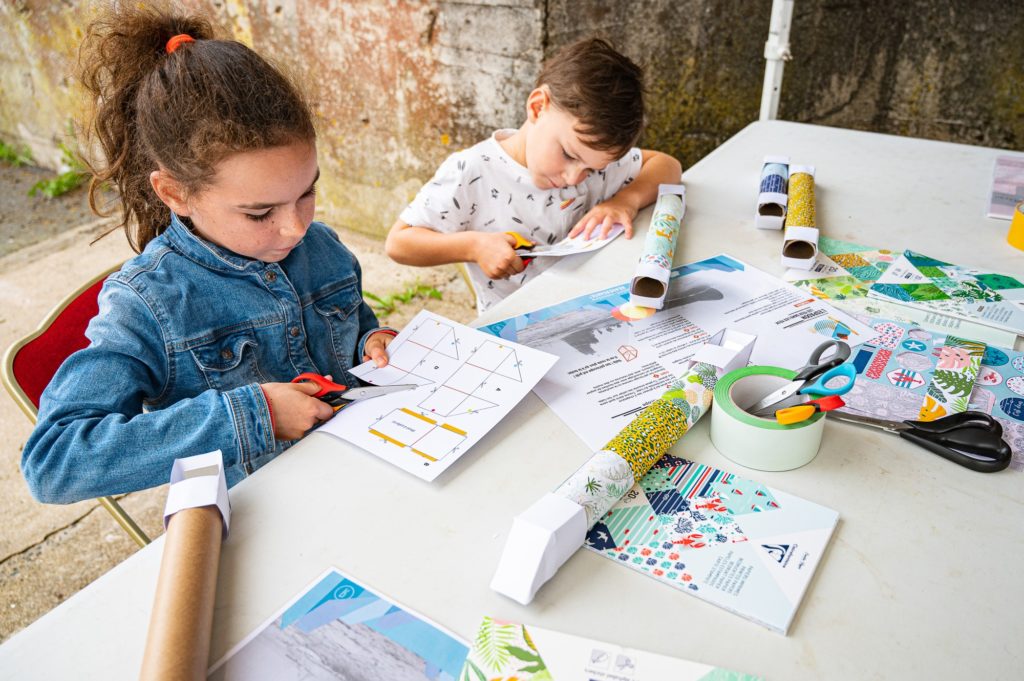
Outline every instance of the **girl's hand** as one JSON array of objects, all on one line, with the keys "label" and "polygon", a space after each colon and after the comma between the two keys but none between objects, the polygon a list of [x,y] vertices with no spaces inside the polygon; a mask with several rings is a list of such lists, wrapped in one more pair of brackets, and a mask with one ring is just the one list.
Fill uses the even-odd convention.
[{"label": "girl's hand", "polygon": [[584,215],[576,224],[569,233],[569,237],[574,237],[582,233],[585,239],[589,240],[595,232],[601,238],[606,238],[614,223],[621,223],[625,228],[625,236],[628,240],[633,234],[632,220],[636,217],[638,211],[629,203],[614,196],[610,199],[597,205]]},{"label": "girl's hand", "polygon": [[364,350],[363,361],[373,360],[378,368],[385,367],[388,363],[388,357],[386,352],[386,348],[395,337],[392,333],[384,331],[371,334],[364,345]]},{"label": "girl's hand", "polygon": [[515,251],[516,239],[511,235],[503,233],[492,233],[478,232],[474,260],[488,278],[493,279],[505,279],[524,270],[525,264]]},{"label": "girl's hand", "polygon": [[267,383],[261,385],[272,415],[275,438],[283,440],[292,440],[300,438],[309,430],[320,423],[332,417],[334,412],[331,406],[312,395],[319,391],[319,386],[311,382],[301,382],[299,383]]}]

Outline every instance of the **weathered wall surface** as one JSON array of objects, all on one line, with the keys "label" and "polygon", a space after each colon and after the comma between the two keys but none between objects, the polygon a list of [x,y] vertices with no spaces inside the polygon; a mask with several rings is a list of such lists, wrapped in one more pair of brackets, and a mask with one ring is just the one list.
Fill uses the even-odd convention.
[{"label": "weathered wall surface", "polygon": [[[603,34],[648,69],[649,123],[644,145],[669,151],[689,166],[757,117],[764,68],[763,49],[769,22],[771,0],[467,0],[461,3],[432,0],[186,0],[182,5],[210,13],[229,34],[276,60],[307,86],[321,120],[322,208],[332,224],[382,235],[400,209],[448,152],[479,140],[494,128],[516,126],[543,56],[582,35]],[[783,119],[1010,148],[1024,147],[1024,6],[1018,0],[884,1],[796,0],[791,42],[794,60],[786,66],[780,110]],[[0,139],[29,142],[38,161],[56,166],[55,142],[63,137],[78,102],[69,73],[82,30],[95,8],[92,3],[10,0],[0,5]]]}]

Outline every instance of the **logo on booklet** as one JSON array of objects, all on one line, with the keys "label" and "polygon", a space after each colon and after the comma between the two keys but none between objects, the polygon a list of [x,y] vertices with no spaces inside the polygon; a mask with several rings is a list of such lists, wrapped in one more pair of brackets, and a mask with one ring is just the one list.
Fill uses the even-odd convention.
[{"label": "logo on booklet", "polygon": [[799,544],[761,544],[762,548],[767,552],[770,557],[783,567],[787,566],[791,557]]}]

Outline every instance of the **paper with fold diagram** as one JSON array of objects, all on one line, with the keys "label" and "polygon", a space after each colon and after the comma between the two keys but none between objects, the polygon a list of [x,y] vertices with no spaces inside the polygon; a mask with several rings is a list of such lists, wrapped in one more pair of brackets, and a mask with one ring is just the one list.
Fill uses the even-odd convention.
[{"label": "paper with fold diagram", "polygon": [[518,344],[501,340],[424,310],[417,315],[388,347],[389,364],[383,369],[368,361],[350,372],[370,384],[381,385],[416,383],[418,388],[354,403],[338,413],[318,430],[352,443],[425,480],[432,480],[449,467],[507,415],[553,365],[557,357]]}]

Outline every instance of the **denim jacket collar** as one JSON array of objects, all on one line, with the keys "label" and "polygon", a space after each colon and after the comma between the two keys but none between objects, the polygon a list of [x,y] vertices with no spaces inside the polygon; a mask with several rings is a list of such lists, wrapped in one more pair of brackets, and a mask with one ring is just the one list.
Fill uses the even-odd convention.
[{"label": "denim jacket collar", "polygon": [[259,269],[265,267],[265,263],[251,258],[244,257],[203,239],[194,233],[177,215],[172,212],[170,224],[164,233],[169,242],[173,244],[174,248],[190,259],[212,270],[232,272],[239,272],[252,269]]}]

